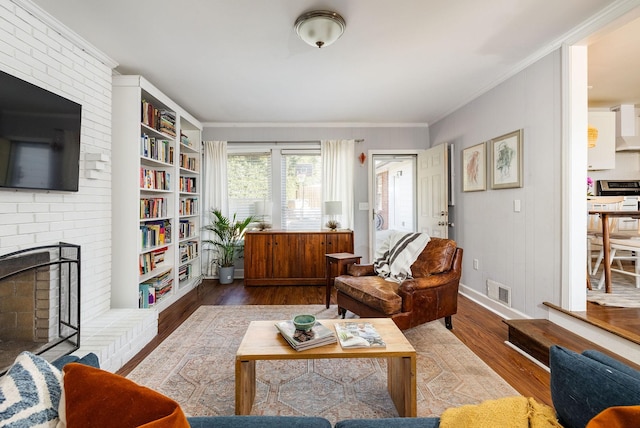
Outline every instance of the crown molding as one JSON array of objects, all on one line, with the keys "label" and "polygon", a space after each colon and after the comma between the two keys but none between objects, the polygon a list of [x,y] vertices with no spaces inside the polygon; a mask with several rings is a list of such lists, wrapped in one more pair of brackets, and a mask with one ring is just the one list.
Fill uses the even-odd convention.
[{"label": "crown molding", "polygon": [[252,122],[243,123],[207,122],[202,122],[203,127],[216,128],[428,128],[428,123],[359,123],[361,122],[351,123],[340,122],[332,123],[326,123],[322,122],[316,123],[312,122],[308,123],[300,123],[296,122],[292,123]]},{"label": "crown molding", "polygon": [[43,9],[29,0],[9,0],[39,20],[91,56],[112,69],[118,66],[117,62],[101,51]]}]

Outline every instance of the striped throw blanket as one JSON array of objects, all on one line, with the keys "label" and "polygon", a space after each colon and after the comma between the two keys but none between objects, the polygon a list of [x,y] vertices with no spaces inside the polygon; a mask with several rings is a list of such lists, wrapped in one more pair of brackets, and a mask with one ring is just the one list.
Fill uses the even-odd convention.
[{"label": "striped throw blanket", "polygon": [[375,255],[373,264],[376,274],[390,281],[401,282],[408,278],[412,275],[410,267],[415,261],[426,246],[430,239],[428,235],[424,233],[409,233],[396,231],[390,234],[387,240],[384,241],[377,250]]}]

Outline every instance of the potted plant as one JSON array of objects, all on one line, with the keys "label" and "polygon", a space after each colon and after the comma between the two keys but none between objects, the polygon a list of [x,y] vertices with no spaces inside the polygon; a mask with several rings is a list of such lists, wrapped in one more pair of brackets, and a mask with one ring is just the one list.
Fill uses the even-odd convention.
[{"label": "potted plant", "polygon": [[232,218],[224,216],[218,208],[211,211],[211,223],[203,227],[204,230],[210,231],[213,235],[210,239],[203,240],[204,243],[212,246],[217,251],[214,262],[218,267],[218,276],[221,284],[228,284],[233,282],[234,274],[234,263],[241,246],[241,241],[245,231],[250,224],[256,220],[252,215],[242,220],[237,220],[235,212]]}]

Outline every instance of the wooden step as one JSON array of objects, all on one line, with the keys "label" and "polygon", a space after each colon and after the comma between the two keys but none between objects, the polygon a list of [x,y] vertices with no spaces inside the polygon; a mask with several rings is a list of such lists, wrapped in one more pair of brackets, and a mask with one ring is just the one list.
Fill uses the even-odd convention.
[{"label": "wooden step", "polygon": [[514,319],[510,320],[503,320],[508,326],[508,341],[543,364],[549,367],[549,350],[552,345],[559,345],[579,353],[589,349],[597,350],[639,370],[639,366],[576,334],[545,319]]}]

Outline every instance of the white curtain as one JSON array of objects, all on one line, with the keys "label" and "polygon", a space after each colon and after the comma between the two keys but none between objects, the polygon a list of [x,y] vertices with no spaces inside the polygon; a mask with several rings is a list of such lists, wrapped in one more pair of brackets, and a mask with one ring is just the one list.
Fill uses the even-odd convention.
[{"label": "white curtain", "polygon": [[[227,141],[204,141],[204,183],[202,197],[203,220],[205,225],[210,222],[210,210],[217,209],[221,210],[224,215],[228,215],[228,198],[227,175]],[[213,277],[216,273],[216,268],[211,264],[212,258],[211,251],[206,251],[206,256],[202,258],[202,268],[206,277]],[[204,230],[203,235],[203,239],[210,239],[209,235]]]},{"label": "white curtain", "polygon": [[224,215],[228,215],[227,160],[227,141],[205,141],[204,147],[205,183],[203,197],[204,201],[203,205],[205,213],[209,213],[212,209],[220,209]]},{"label": "white curtain", "polygon": [[338,220],[341,228],[353,230],[354,224],[354,184],[355,146],[355,140],[322,140],[321,145],[323,168],[323,181],[322,185],[323,201],[342,201],[342,214]]}]

